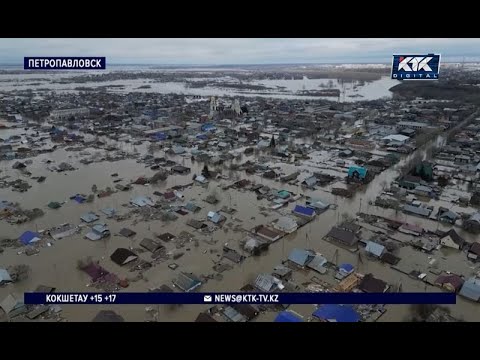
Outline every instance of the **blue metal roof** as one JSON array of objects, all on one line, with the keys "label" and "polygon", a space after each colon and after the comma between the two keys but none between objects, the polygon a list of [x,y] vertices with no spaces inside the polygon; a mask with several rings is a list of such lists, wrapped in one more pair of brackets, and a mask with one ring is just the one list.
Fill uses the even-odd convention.
[{"label": "blue metal roof", "polygon": [[339,322],[358,322],[360,319],[360,315],[353,309],[351,305],[326,304],[318,308],[312,315],[320,319],[328,321]]},{"label": "blue metal roof", "polygon": [[24,245],[28,245],[29,244],[36,238],[40,238],[40,235],[37,233],[30,231],[26,231],[21,235],[19,239]]},{"label": "blue metal roof", "polygon": [[307,216],[312,216],[315,214],[315,210],[311,208],[304,207],[300,205],[296,205],[293,211],[296,213]]},{"label": "blue metal roof", "polygon": [[345,272],[349,272],[353,271],[354,267],[353,265],[346,263],[339,265],[339,269],[341,269],[345,271]]},{"label": "blue metal roof", "polygon": [[274,322],[303,322],[303,320],[291,312],[287,311],[282,311],[284,312],[280,312],[275,319]]},{"label": "blue metal roof", "polygon": [[313,259],[314,255],[310,252],[306,250],[302,249],[294,248],[296,249],[293,249],[288,258],[288,260],[293,262],[301,266],[305,266],[307,263]]},{"label": "blue metal roof", "polygon": [[77,195],[72,199],[78,203],[82,203],[86,201],[86,198],[82,197],[84,196]]}]

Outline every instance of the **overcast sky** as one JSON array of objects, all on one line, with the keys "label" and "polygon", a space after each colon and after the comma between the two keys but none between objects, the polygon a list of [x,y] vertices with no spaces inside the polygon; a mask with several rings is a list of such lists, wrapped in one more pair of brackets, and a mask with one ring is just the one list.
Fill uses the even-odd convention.
[{"label": "overcast sky", "polygon": [[0,39],[0,64],[23,64],[23,56],[107,56],[107,64],[246,64],[305,63],[391,63],[391,54],[440,53],[444,61],[462,61],[463,57],[468,61],[480,61],[480,39],[355,39],[246,39],[242,38],[234,39],[221,38],[217,39],[119,39],[53,39]]}]

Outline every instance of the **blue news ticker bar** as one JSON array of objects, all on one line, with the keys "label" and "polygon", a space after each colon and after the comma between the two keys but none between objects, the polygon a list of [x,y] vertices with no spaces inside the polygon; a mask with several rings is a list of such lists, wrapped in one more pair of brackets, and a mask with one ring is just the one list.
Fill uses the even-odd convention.
[{"label": "blue news ticker bar", "polygon": [[24,70],[106,70],[106,57],[24,57]]},{"label": "blue news ticker bar", "polygon": [[328,293],[207,293],[160,293],[150,292],[148,293],[55,293],[51,294],[41,293],[24,293],[24,300],[26,304],[230,304],[321,304],[456,304],[456,297],[454,293]]}]

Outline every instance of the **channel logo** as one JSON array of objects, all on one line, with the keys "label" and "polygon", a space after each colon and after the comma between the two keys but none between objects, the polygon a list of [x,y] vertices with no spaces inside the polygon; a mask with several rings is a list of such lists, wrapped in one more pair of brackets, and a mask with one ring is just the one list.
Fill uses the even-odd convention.
[{"label": "channel logo", "polygon": [[392,70],[391,78],[398,80],[438,80],[440,64],[440,54],[428,54],[426,55],[393,55]]}]

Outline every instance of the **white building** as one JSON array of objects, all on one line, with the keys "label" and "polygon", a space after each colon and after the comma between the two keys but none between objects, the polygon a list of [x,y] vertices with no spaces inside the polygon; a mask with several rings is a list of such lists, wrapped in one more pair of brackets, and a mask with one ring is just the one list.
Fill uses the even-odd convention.
[{"label": "white building", "polygon": [[89,114],[90,110],[87,108],[77,108],[73,109],[68,109],[54,110],[50,113],[50,117],[53,119],[67,119],[73,116],[84,116]]}]

